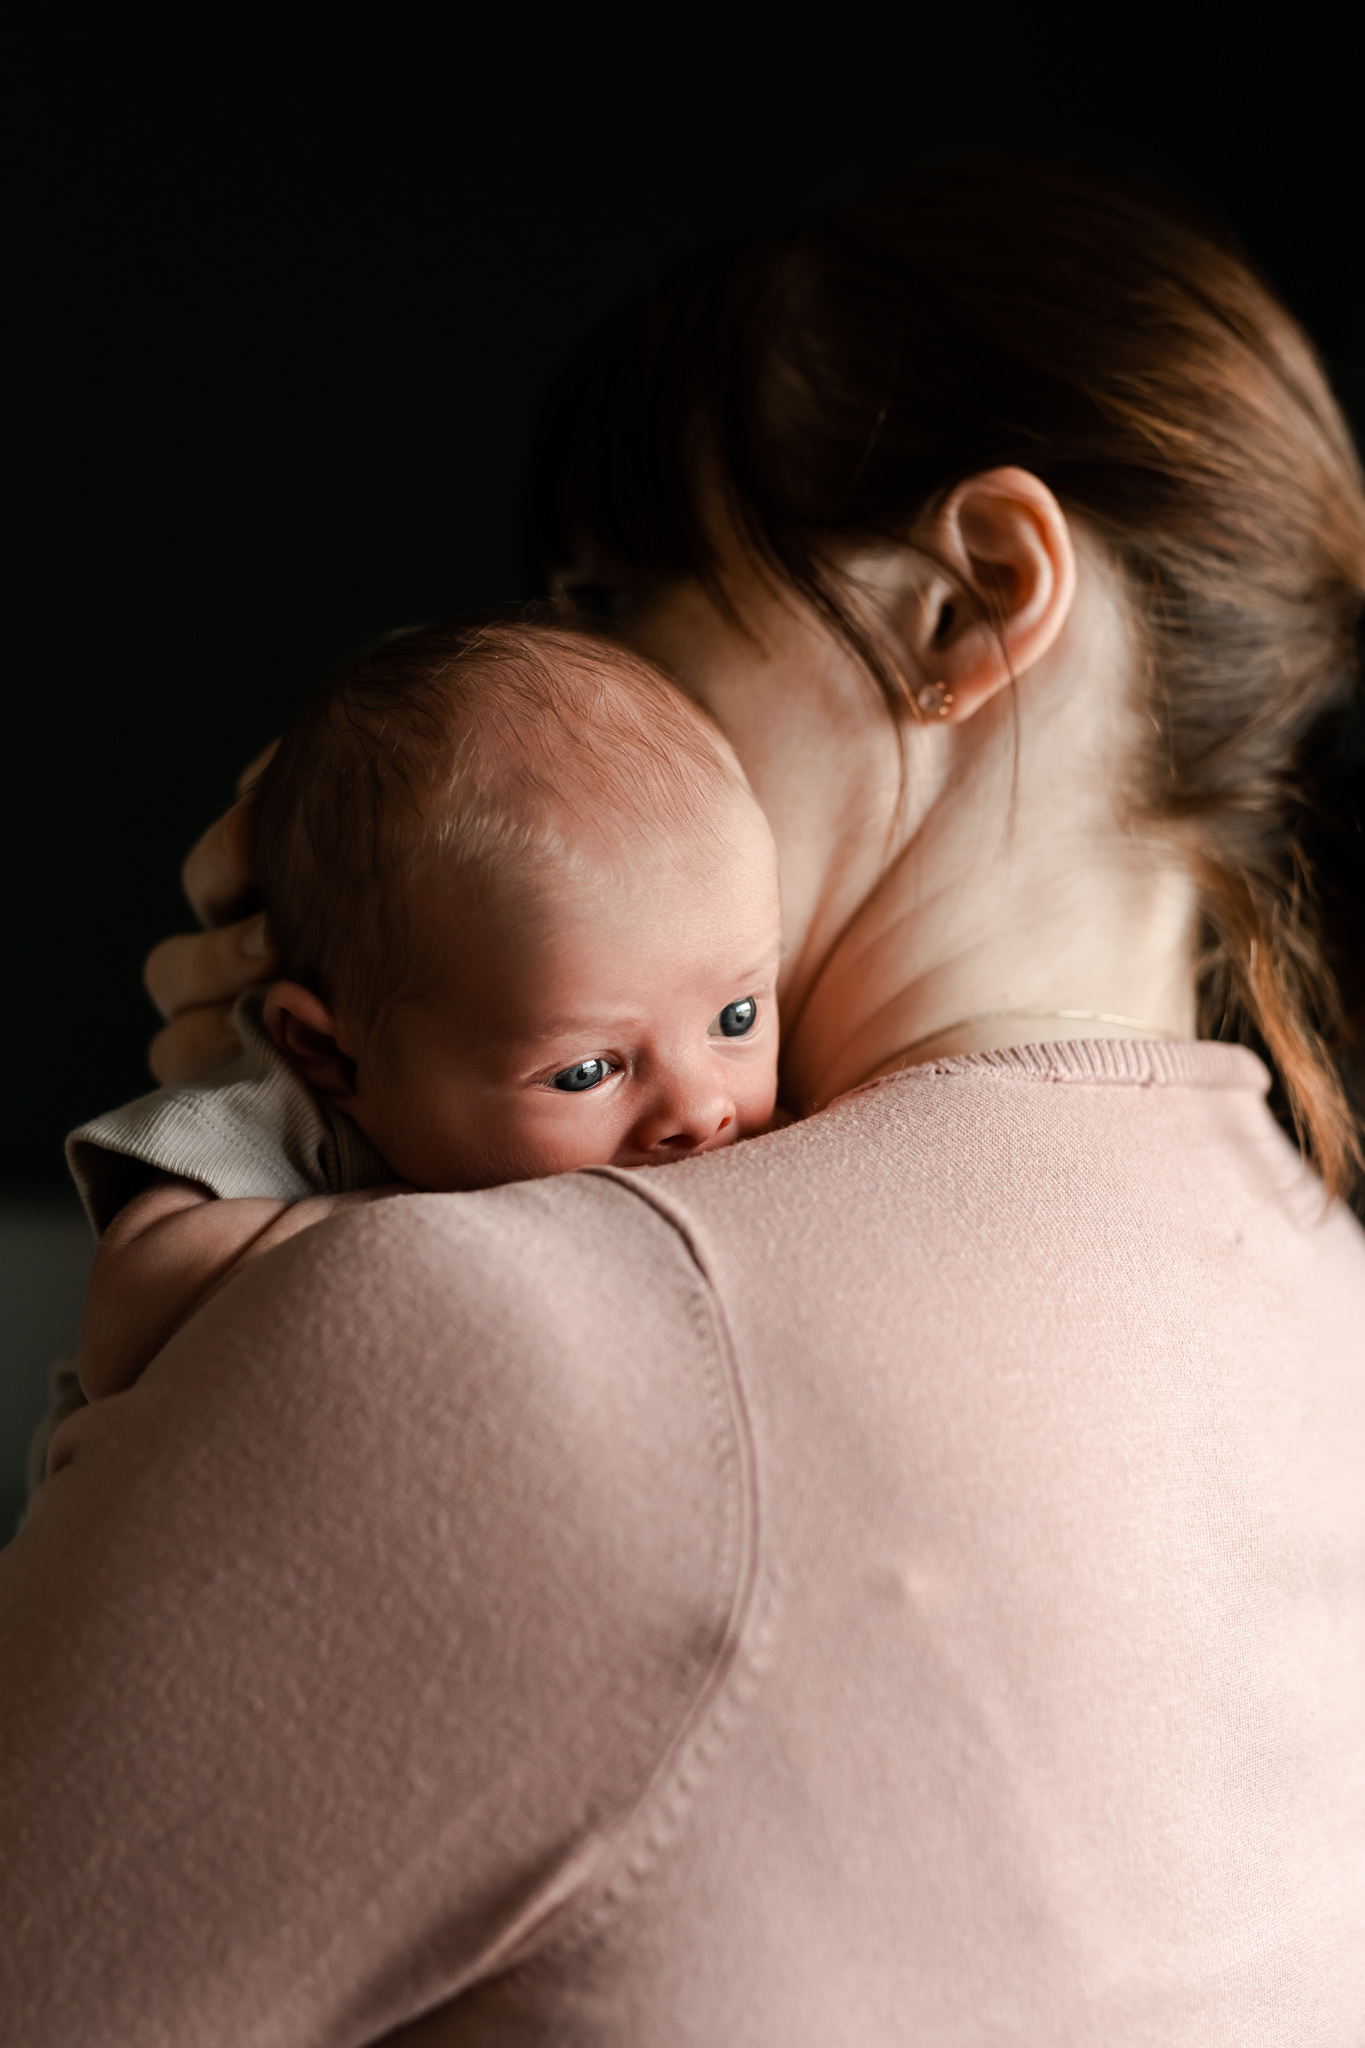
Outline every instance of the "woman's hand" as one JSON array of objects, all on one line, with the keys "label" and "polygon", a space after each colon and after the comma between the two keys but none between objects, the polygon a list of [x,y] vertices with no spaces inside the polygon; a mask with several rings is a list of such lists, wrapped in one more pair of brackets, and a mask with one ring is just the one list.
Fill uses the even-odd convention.
[{"label": "woman's hand", "polygon": [[205,930],[164,939],[148,957],[143,974],[148,993],[167,1022],[149,1048],[149,1065],[160,1084],[173,1084],[199,1074],[239,1049],[228,1015],[237,996],[252,983],[272,977],[279,968],[263,913],[240,916],[251,895],[251,813],[244,795],[274,753],[275,741],[238,778],[239,800],[207,830],[187,858],[181,875],[186,896]]}]

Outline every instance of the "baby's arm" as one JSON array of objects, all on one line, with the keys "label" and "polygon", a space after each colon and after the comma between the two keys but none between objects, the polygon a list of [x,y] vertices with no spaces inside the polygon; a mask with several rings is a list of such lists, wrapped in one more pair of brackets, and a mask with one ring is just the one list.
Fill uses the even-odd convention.
[{"label": "baby's arm", "polygon": [[337,1211],[405,1190],[399,1186],[314,1196],[293,1203],[270,1197],[217,1198],[196,1182],[163,1175],[121,1209],[102,1236],[93,1267],[78,1352],[79,1379],[87,1398],[92,1401],[129,1387],[179,1327],[247,1261]]}]

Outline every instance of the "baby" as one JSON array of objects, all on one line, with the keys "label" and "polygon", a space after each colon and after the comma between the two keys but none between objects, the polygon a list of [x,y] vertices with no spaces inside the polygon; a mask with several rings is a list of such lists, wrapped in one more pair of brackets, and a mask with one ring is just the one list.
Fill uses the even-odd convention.
[{"label": "baby", "polygon": [[646,1166],[692,1156],[769,1128],[776,1095],[779,899],[772,837],[729,746],[698,710],[651,667],[609,642],[545,625],[501,624],[430,629],[393,638],[332,678],[289,731],[253,792],[258,879],[290,978],[273,983],[241,1017],[247,1067],[211,1088],[164,1090],[73,1134],[68,1155],[98,1223],[101,1175],[135,1173],[142,1190],[117,1206],[96,1258],[78,1361],[82,1389],[92,1400],[130,1384],[174,1330],[245,1261],[343,1205],[409,1190],[465,1191],[595,1165]]}]

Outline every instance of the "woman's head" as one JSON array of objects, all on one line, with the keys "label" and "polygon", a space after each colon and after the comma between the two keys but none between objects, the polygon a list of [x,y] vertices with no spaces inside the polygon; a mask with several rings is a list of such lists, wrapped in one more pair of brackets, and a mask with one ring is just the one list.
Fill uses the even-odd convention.
[{"label": "woman's head", "polygon": [[[1134,722],[1126,801],[1135,829],[1167,831],[1197,883],[1204,932],[1201,1028],[1263,1043],[1329,1182],[1343,1184],[1354,1142],[1333,1056],[1345,1033],[1304,864],[1304,763],[1324,725],[1359,689],[1358,627],[1365,594],[1365,500],[1352,441],[1304,336],[1240,260],[1205,231],[1133,194],[1059,172],[1010,166],[931,167],[789,231],[751,238],[693,264],[611,322],[570,367],[547,411],[530,503],[533,542],[550,568],[581,556],[584,540],[633,575],[723,589],[723,531],[807,604],[873,674],[904,729],[919,717],[914,693],[928,679],[853,593],[843,569],[851,546],[932,544],[938,510],[973,475],[1014,467],[1039,478],[1112,569],[1130,622]],[[1349,893],[1322,876],[1329,912],[1350,916]],[[990,613],[994,594],[978,581],[959,603]],[[1352,957],[1339,928],[1326,941],[1339,969]]]}]

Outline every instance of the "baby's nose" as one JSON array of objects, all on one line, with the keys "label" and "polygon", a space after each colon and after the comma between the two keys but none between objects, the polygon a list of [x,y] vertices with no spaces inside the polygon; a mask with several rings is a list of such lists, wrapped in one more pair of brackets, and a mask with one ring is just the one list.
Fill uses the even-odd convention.
[{"label": "baby's nose", "polygon": [[691,1152],[701,1150],[723,1137],[733,1120],[731,1116],[725,1116],[709,1131],[682,1130],[660,1138],[651,1149],[669,1156],[681,1156]]},{"label": "baby's nose", "polygon": [[727,1093],[715,1088],[705,1090],[671,1093],[643,1120],[635,1133],[639,1149],[662,1160],[690,1155],[726,1141],[735,1124],[734,1104]]}]

